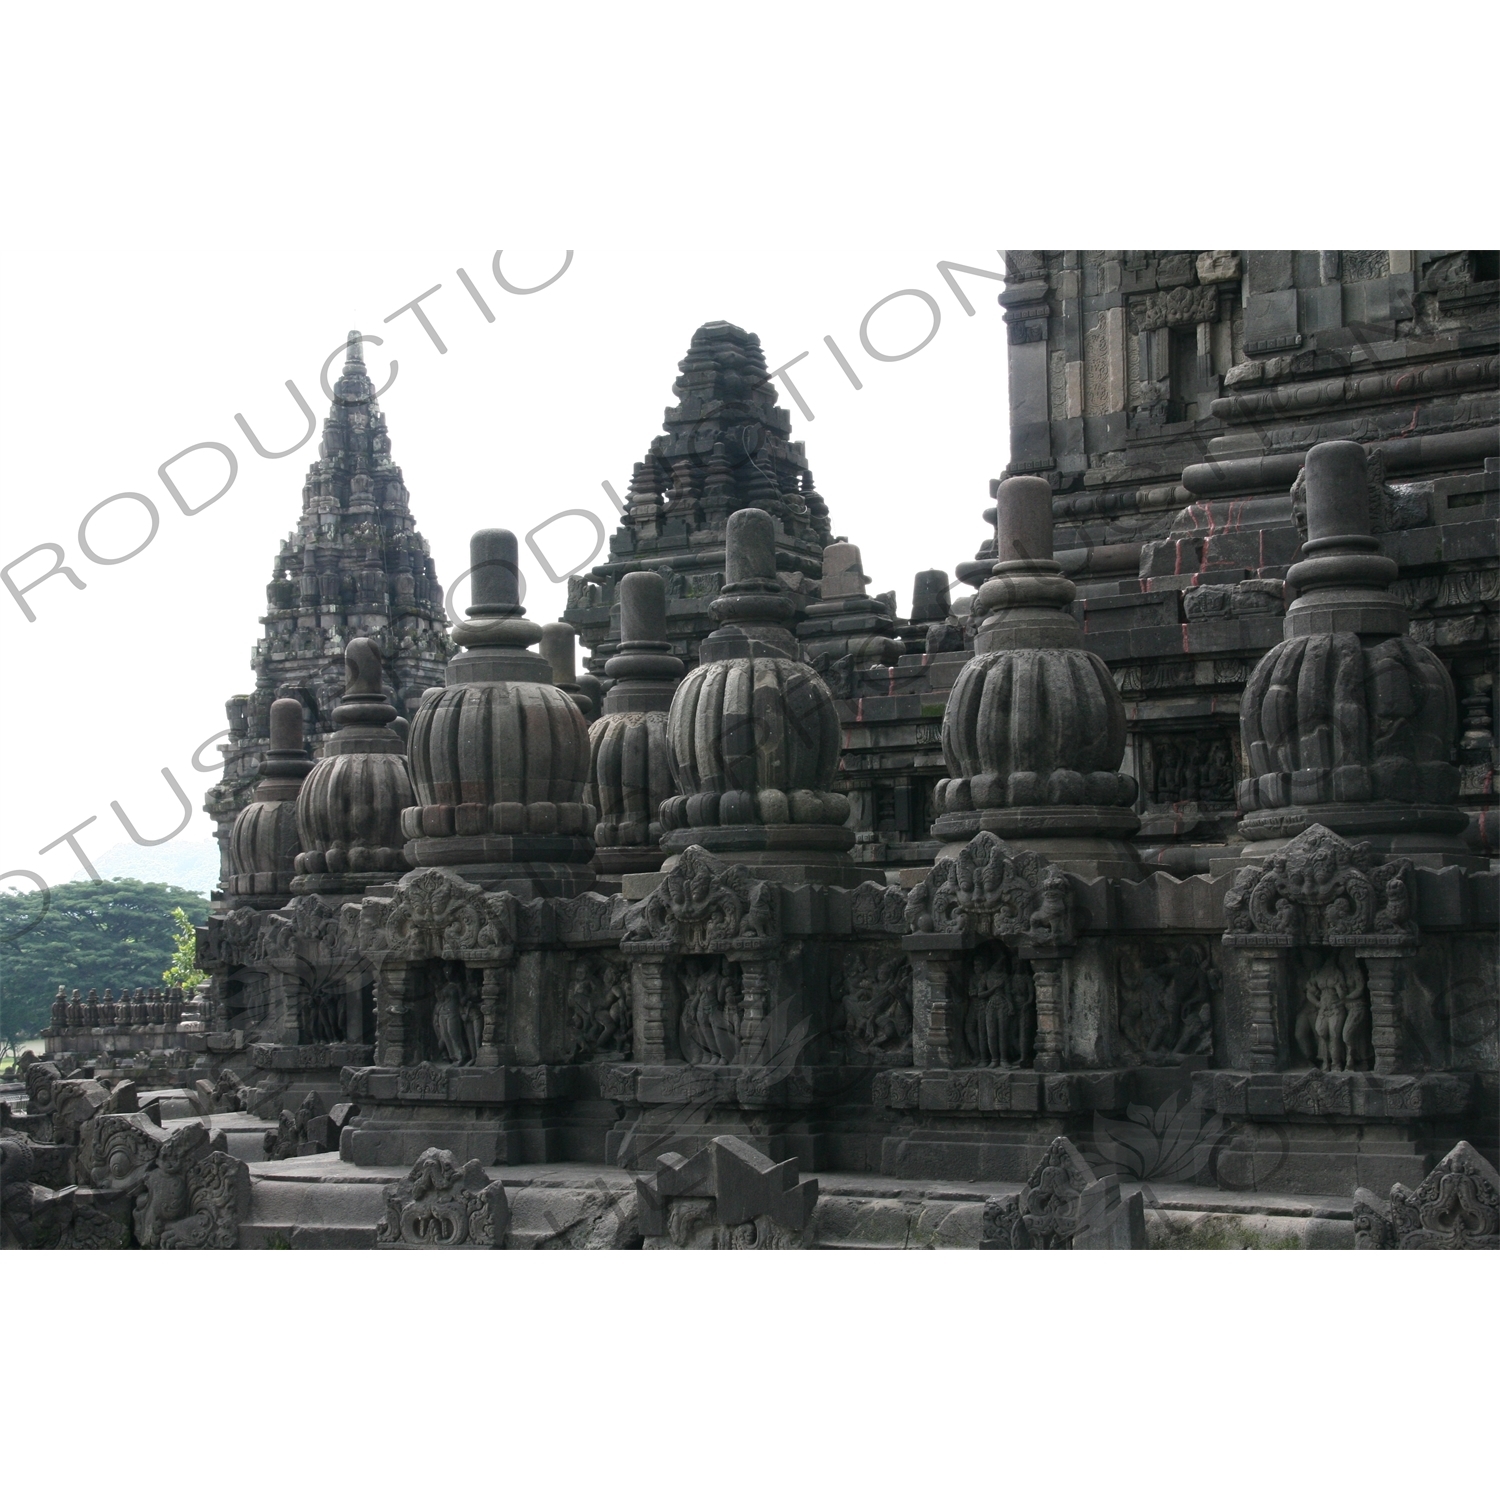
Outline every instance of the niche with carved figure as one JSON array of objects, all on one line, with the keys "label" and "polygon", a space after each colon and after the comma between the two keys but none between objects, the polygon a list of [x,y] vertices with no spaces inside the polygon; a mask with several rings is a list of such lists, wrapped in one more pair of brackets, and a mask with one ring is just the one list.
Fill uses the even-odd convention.
[{"label": "niche with carved figure", "polygon": [[673,978],[679,993],[679,1043],[683,1059],[696,1064],[732,1064],[738,1056],[743,1005],[743,989],[740,966],[722,955],[683,956],[676,967]]},{"label": "niche with carved figure", "polygon": [[962,1055],[969,1066],[1010,1069],[1030,1067],[1034,1061],[1036,1022],[1035,986],[1030,962],[1015,955],[1001,942],[989,942],[976,947],[967,966],[962,1028]]},{"label": "niche with carved figure", "polygon": [[565,981],[568,1022],[568,1061],[630,1060],[632,1056],[632,1019],[629,977],[624,960],[617,954],[600,950],[578,954],[567,964]]},{"label": "niche with carved figure", "polygon": [[891,1065],[910,1065],[912,1054],[912,975],[909,961],[898,946],[857,943],[847,945],[841,955],[835,956],[831,968],[830,1050],[837,1060],[848,1063],[883,1063]]},{"label": "niche with carved figure", "polygon": [[1158,942],[1120,944],[1117,960],[1120,1032],[1124,1053],[1132,1062],[1157,1065],[1177,1063],[1186,1058],[1199,1058],[1204,1066],[1211,1065],[1214,1047],[1214,1004],[1221,988],[1221,978],[1206,943],[1199,939],[1165,940]]},{"label": "niche with carved figure", "polygon": [[1369,993],[1365,966],[1348,948],[1307,947],[1294,951],[1290,968],[1291,1033],[1295,1050],[1302,1064],[1325,1072],[1370,1071],[1374,1066]]},{"label": "niche with carved figure", "polygon": [[410,1012],[413,1024],[408,1045],[413,1063],[427,1062],[439,1065],[474,1066],[484,1037],[481,1001],[483,974],[459,962],[431,960],[415,968],[408,979]]}]

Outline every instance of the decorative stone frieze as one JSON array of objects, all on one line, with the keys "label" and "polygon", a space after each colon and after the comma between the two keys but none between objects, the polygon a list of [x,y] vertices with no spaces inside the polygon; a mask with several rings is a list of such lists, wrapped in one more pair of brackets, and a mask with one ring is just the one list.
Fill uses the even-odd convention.
[{"label": "decorative stone frieze", "polygon": [[1395,1183],[1385,1204],[1366,1188],[1357,1188],[1354,1195],[1354,1221],[1356,1249],[1439,1250],[1500,1249],[1500,1174],[1468,1141],[1460,1141],[1414,1190]]},{"label": "decorative stone frieze", "polygon": [[382,1249],[503,1249],[510,1222],[510,1211],[503,1183],[491,1179],[478,1159],[470,1160],[460,1167],[450,1151],[432,1147],[422,1152],[404,1181],[384,1189],[385,1213],[376,1226],[375,1247]]},{"label": "decorative stone frieze", "polygon": [[1404,948],[1417,942],[1412,862],[1404,858],[1380,860],[1367,843],[1350,843],[1321,825],[1313,825],[1260,864],[1242,867],[1225,899],[1225,946],[1250,948],[1310,945]]},{"label": "decorative stone frieze", "polygon": [[989,1199],[985,1205],[980,1248],[998,1250],[1147,1249],[1141,1193],[1121,1194],[1118,1176],[1097,1177],[1069,1139],[1061,1135],[1053,1140],[1019,1192]]}]

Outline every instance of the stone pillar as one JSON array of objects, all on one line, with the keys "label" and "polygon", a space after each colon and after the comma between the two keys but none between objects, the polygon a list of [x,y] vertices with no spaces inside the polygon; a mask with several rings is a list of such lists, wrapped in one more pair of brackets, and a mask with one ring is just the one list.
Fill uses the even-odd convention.
[{"label": "stone pillar", "polygon": [[667,639],[665,580],[653,571],[626,574],[619,582],[621,641],[619,653],[608,660],[605,669],[613,684],[605,700],[602,714],[590,728],[590,765],[587,798],[597,815],[595,865],[603,875],[614,876],[658,870],[666,856],[661,852],[659,807],[674,791],[667,745],[668,714],[683,667]]},{"label": "stone pillar", "polygon": [[1278,1021],[1285,981],[1285,949],[1275,948],[1266,950],[1252,949],[1245,952],[1246,970],[1244,989],[1247,1006],[1249,1053],[1249,1070],[1253,1072],[1272,1072],[1279,1068],[1282,1050]]},{"label": "stone pillar", "polygon": [[508,890],[521,898],[574,895],[593,887],[593,812],[585,800],[589,760],[588,726],[573,699],[553,682],[553,667],[530,649],[543,637],[543,629],[525,618],[519,598],[516,536],[507,530],[478,531],[471,539],[471,605],[452,637],[464,649],[447,664],[445,687],[425,694],[412,720],[409,736],[414,804],[401,814],[406,856],[415,866],[447,868],[487,890]]},{"label": "stone pillar", "polygon": [[1317,823],[1348,839],[1367,840],[1380,852],[1440,855],[1446,861],[1476,864],[1461,836],[1468,816],[1456,806],[1460,773],[1452,761],[1457,733],[1456,694],[1446,669],[1431,649],[1407,636],[1408,611],[1391,589],[1399,566],[1382,552],[1370,520],[1370,482],[1364,450],[1358,442],[1338,441],[1314,445],[1292,490],[1294,514],[1305,504],[1305,555],[1287,571],[1287,588],[1296,594],[1285,615],[1284,636],[1258,663],[1241,696],[1241,732],[1248,772],[1237,791],[1247,857],[1270,852]]},{"label": "stone pillar", "polygon": [[[550,666],[554,685],[563,689],[574,702],[587,721],[591,722],[598,717],[599,705],[594,693],[588,686],[580,681],[576,672],[576,634],[572,625],[559,621],[543,625],[540,653]],[[591,685],[597,690],[597,680],[589,679]]]},{"label": "stone pillar", "polygon": [[345,648],[346,686],[342,701],[332,714],[338,730],[325,741],[321,757],[301,785],[296,804],[297,830],[302,852],[296,854],[291,890],[296,895],[358,896],[372,885],[394,880],[410,867],[402,849],[401,812],[414,801],[403,741],[390,725],[398,717],[382,686],[382,656],[374,640],[357,636]]},{"label": "stone pillar", "polygon": [[747,959],[741,963],[742,1007],[736,1061],[749,1066],[766,1062],[770,1043],[768,1013],[770,982],[769,963],[763,959]]},{"label": "stone pillar", "polygon": [[656,1063],[679,1060],[677,999],[675,993],[666,983],[665,960],[659,956],[636,960],[631,966],[633,1015],[633,1052],[636,1060],[645,1063]]},{"label": "stone pillar", "polygon": [[376,1057],[381,1066],[397,1068],[405,1065],[409,1003],[408,989],[410,964],[390,960],[377,971],[375,986],[376,1034]]},{"label": "stone pillar", "polygon": [[1356,948],[1356,955],[1365,962],[1370,1006],[1371,1041],[1374,1059],[1372,1072],[1391,1076],[1401,1071],[1400,1024],[1397,998],[1399,986],[1399,967],[1402,955],[1390,951]]},{"label": "stone pillar", "polygon": [[253,801],[238,814],[229,836],[229,872],[224,883],[226,908],[245,906],[273,909],[284,906],[291,897],[296,856],[301,852],[297,821],[297,802],[303,783],[315,765],[305,751],[303,706],[297,699],[277,699],[270,707],[270,747],[263,760]]},{"label": "stone pillar", "polygon": [[895,666],[902,653],[902,642],[894,637],[894,615],[886,601],[867,597],[865,585],[871,580],[863,573],[859,548],[845,541],[825,546],[819,602],[808,606],[805,619],[796,629],[808,659],[818,664],[826,674],[834,663],[848,656],[852,670],[879,665]]},{"label": "stone pillar", "polygon": [[913,989],[913,1065],[920,1068],[954,1067],[963,1060],[963,1011],[967,1002],[963,953],[956,951],[912,955]]},{"label": "stone pillar", "polygon": [[498,1067],[505,1059],[507,1044],[506,970],[498,967],[488,967],[483,970],[481,994],[481,1009],[483,1033],[475,1065],[481,1067]]},{"label": "stone pillar", "polygon": [[1059,956],[1034,954],[1031,959],[1035,998],[1036,1026],[1034,1041],[1034,1067],[1037,1072],[1049,1073],[1062,1071],[1066,1063],[1065,1048],[1064,984],[1063,961]]}]

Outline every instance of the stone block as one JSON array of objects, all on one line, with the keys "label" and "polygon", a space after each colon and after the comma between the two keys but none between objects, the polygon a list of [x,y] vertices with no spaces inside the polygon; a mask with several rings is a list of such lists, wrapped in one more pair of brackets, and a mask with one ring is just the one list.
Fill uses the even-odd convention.
[{"label": "stone block", "polygon": [[1259,353],[1294,347],[1299,340],[1298,319],[1298,292],[1294,290],[1280,290],[1251,296],[1246,306],[1244,330],[1246,353]]},{"label": "stone block", "polygon": [[1245,259],[1246,290],[1251,296],[1285,291],[1295,285],[1294,251],[1247,251]]}]

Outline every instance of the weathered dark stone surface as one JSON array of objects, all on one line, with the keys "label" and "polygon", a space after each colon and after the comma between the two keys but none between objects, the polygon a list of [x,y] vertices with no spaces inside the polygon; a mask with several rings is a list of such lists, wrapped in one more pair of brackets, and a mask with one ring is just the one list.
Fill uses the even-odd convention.
[{"label": "weathered dark stone surface", "polygon": [[277,699],[270,708],[270,744],[252,802],[237,816],[230,836],[229,873],[224,882],[227,907],[250,905],[270,908],[282,905],[291,897],[296,856],[302,851],[297,823],[297,801],[304,780],[314,766],[303,745],[304,719],[301,703],[293,699]]},{"label": "weathered dark stone surface", "polygon": [[333,717],[337,729],[324,743],[321,757],[301,786],[296,803],[300,852],[295,858],[291,891],[296,894],[359,895],[368,885],[395,877],[411,866],[402,846],[401,812],[414,801],[404,742],[391,726],[397,715],[383,690],[380,652],[374,641],[357,637],[346,649],[346,689]]},{"label": "weathered dark stone surface", "polygon": [[415,527],[401,469],[392,461],[389,435],[364,361],[361,335],[352,332],[316,458],[308,470],[299,524],[280,549],[268,590],[264,634],[253,653],[254,691],[228,700],[227,751],[222,780],[208,792],[205,807],[217,825],[227,878],[232,824],[252,797],[270,737],[270,709],[275,698],[294,698],[302,705],[306,736],[315,755],[336,727],[333,714],[346,686],[340,660],[347,641],[360,635],[374,640],[380,650],[385,687],[401,714],[409,716],[424,690],[441,683],[444,664],[452,653],[442,592],[427,544]]},{"label": "weathered dark stone surface", "polygon": [[543,629],[526,620],[518,599],[516,538],[506,530],[476,532],[471,545],[472,597],[468,621],[455,628],[454,639],[464,650],[447,667],[447,686],[426,693],[413,718],[409,738],[415,804],[401,814],[407,857],[415,866],[456,868],[484,886],[529,895],[568,895],[591,887],[594,811],[584,800],[589,761],[588,727],[575,701],[553,682],[552,665],[529,649],[542,639]]},{"label": "weathered dark stone surface", "polygon": [[[29,1060],[6,1233],[30,1244],[225,1239],[235,1182],[192,1175],[208,1157],[255,1161],[256,1195],[236,1243],[354,1244],[437,1245],[1136,1244],[1183,1242],[1225,1208],[1250,1243],[1343,1244],[1413,1232],[1446,1247],[1492,1236],[1500,1031],[1500,876],[1456,835],[1494,765],[1487,588],[1496,512],[1490,445],[1495,292],[1468,253],[1015,253],[1003,296],[1015,407],[1011,471],[992,488],[991,538],[957,571],[979,591],[955,602],[930,575],[904,622],[888,596],[869,598],[857,548],[827,536],[802,472],[784,489],[773,462],[734,494],[725,418],[769,403],[769,377],[744,334],[712,326],[696,341],[679,393],[716,435],[701,464],[677,451],[669,502],[645,472],[617,556],[587,588],[619,589],[619,624],[597,600],[575,623],[609,645],[609,701],[591,734],[564,627],[541,658],[519,605],[514,536],[479,533],[464,650],[415,712],[405,837],[420,866],[396,882],[355,867],[353,828],[381,799],[329,797],[312,854],[346,848],[348,886],[267,906],[229,894],[200,935],[208,1005],[60,991],[44,1064]],[[341,759],[400,757],[378,661],[352,642],[341,740],[302,785],[303,802]],[[1422,279],[1384,346],[1352,338],[1349,319],[1388,313]],[[717,545],[722,574],[684,609],[675,582]],[[595,812],[623,862],[593,890]],[[838,1203],[807,1203],[799,1168],[842,1180]],[[1291,1213],[1326,1226],[1295,1237],[1265,1229]],[[121,1141],[102,1180],[91,1165],[101,1135]],[[498,1202],[502,1167],[511,1226],[472,1214]],[[122,1027],[153,1053],[122,1058]],[[655,1173],[649,1202],[624,1174]]]},{"label": "weathered dark stone surface", "polygon": [[590,766],[587,799],[597,814],[595,863],[602,873],[615,875],[659,869],[665,856],[659,847],[662,828],[658,809],[675,791],[668,747],[668,712],[684,667],[666,638],[666,589],[660,574],[638,571],[620,579],[621,650],[605,664],[612,685],[604,701],[602,716],[590,727]]},{"label": "weathered dark stone surface", "polygon": [[776,519],[775,566],[792,580],[789,591],[799,609],[815,601],[824,547],[833,541],[826,504],[816,490],[800,442],[790,441],[791,418],[779,405],[758,338],[731,324],[713,321],[696,330],[672,390],[678,403],[665,411],[664,428],[635,469],[607,561],[569,583],[568,620],[592,653],[591,668],[597,673],[620,647],[617,583],[627,573],[645,568],[661,571],[669,587],[668,638],[689,668],[698,662],[698,647],[716,624],[708,606],[724,582],[725,523],[735,511],[753,505]]},{"label": "weathered dark stone surface", "polygon": [[662,804],[663,849],[674,854],[696,844],[781,874],[780,878],[854,884],[857,878],[845,852],[853,845],[848,799],[831,790],[840,745],[833,699],[822,679],[800,661],[796,639],[786,627],[796,609],[775,571],[775,525],[769,513],[749,507],[733,514],[726,525],[726,581],[712,609],[721,626],[701,644],[702,663],[684,678],[673,699],[667,740],[679,793]]}]

